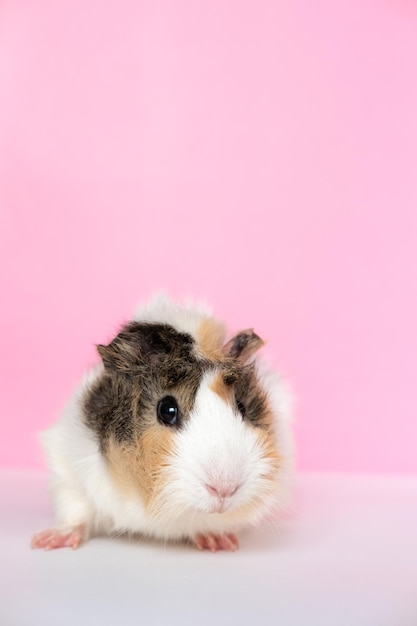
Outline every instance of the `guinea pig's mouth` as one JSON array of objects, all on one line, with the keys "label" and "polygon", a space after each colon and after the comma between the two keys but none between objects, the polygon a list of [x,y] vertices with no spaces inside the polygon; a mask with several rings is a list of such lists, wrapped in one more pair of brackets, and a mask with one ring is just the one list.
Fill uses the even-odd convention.
[{"label": "guinea pig's mouth", "polygon": [[224,500],[219,500],[219,501],[211,506],[208,511],[211,515],[215,513],[220,514],[225,512],[231,508],[226,504]]}]

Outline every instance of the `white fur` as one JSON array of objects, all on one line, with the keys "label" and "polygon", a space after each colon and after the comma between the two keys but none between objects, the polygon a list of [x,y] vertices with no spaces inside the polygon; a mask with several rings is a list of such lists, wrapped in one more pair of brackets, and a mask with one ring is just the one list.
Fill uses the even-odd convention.
[{"label": "white fur", "polygon": [[[234,531],[240,527],[257,521],[274,505],[285,505],[292,471],[293,453],[285,386],[263,366],[257,364],[259,379],[268,393],[270,405],[276,416],[277,450],[282,460],[275,492],[261,477],[269,471],[269,462],[264,457],[256,429],[243,422],[241,416],[209,388],[215,373],[205,375],[197,394],[194,408],[185,427],[175,433],[175,444],[169,468],[165,470],[165,486],[152,511],[147,510],[138,493],[128,498],[119,491],[108,470],[94,434],[84,423],[81,404],[83,396],[102,371],[102,366],[98,365],[87,374],[62,413],[60,420],[50,429],[42,434],[42,438],[52,473],[52,485],[58,525],[65,528],[82,524],[86,525],[86,536],[91,532],[113,533],[136,532],[161,538],[191,538],[199,533],[213,532],[218,533]],[[189,305],[182,307],[172,303],[165,297],[159,297],[136,313],[136,319],[169,323],[178,330],[196,335],[199,323],[211,313],[202,307],[196,309]],[[206,483],[238,488],[235,494],[224,499],[223,512],[214,512],[220,501],[207,491]],[[249,508],[244,517],[239,511],[257,495],[263,497],[263,505]]]},{"label": "white fur", "polygon": [[161,292],[154,295],[148,303],[137,307],[134,318],[137,321],[156,323],[164,323],[173,326],[177,331],[187,333],[197,340],[198,338],[198,330],[202,322],[213,315],[211,309],[205,302],[195,302],[190,298],[181,303],[173,302],[165,293]]}]

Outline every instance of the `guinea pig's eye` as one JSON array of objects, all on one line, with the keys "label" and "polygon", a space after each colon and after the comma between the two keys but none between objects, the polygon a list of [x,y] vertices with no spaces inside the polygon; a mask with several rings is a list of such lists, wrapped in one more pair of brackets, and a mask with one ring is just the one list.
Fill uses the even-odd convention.
[{"label": "guinea pig's eye", "polygon": [[166,396],[158,402],[157,409],[157,414],[158,420],[162,423],[166,425],[172,426],[177,425],[179,411],[177,401],[171,396]]},{"label": "guinea pig's eye", "polygon": [[245,416],[246,412],[246,408],[245,406],[240,400],[236,400],[236,403],[238,411],[241,414],[242,418]]}]

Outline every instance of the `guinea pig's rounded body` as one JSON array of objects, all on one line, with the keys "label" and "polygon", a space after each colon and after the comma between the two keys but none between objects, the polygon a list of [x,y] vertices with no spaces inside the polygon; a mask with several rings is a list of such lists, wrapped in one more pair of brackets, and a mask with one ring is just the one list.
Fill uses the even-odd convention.
[{"label": "guinea pig's rounded body", "polygon": [[134,321],[124,327],[108,346],[97,346],[102,362],[89,372],[73,395],[57,423],[41,436],[52,472],[52,486],[57,518],[57,527],[34,536],[32,547],[74,547],[93,534],[137,533],[161,539],[190,539],[200,548],[235,549],[238,545],[234,534],[239,528],[256,523],[272,510],[286,505],[291,480],[293,451],[290,427],[288,393],[282,381],[255,358],[255,352],[264,344],[252,330],[242,331],[226,342],[224,326],[202,307],[176,304],[160,295],[138,311]]}]

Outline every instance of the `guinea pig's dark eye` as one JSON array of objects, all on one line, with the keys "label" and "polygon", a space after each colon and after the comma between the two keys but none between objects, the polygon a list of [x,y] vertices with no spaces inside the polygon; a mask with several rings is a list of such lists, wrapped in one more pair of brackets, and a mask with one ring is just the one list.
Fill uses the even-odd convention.
[{"label": "guinea pig's dark eye", "polygon": [[246,412],[246,408],[244,404],[239,400],[236,400],[236,402],[237,408],[243,419],[244,415],[245,417]]},{"label": "guinea pig's dark eye", "polygon": [[172,426],[177,425],[179,411],[177,401],[171,396],[166,396],[158,402],[157,409],[157,414],[158,420],[162,423],[166,425]]}]

